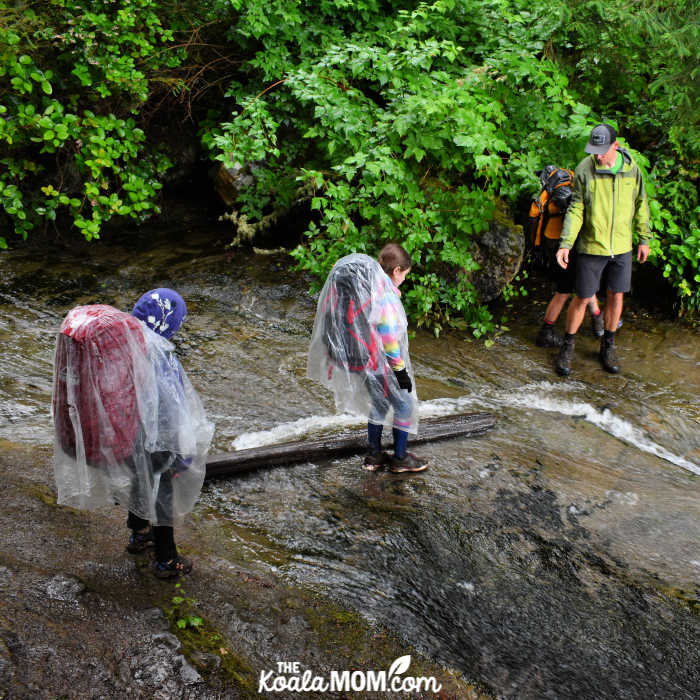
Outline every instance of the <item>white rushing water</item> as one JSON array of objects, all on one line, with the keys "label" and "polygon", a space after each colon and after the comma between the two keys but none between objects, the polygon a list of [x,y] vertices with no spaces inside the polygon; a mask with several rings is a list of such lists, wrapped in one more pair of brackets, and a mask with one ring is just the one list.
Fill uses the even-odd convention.
[{"label": "white rushing water", "polygon": [[241,434],[232,441],[231,445],[234,450],[248,449],[273,444],[285,442],[315,433],[330,430],[357,428],[367,422],[360,417],[348,414],[340,414],[328,416],[313,416],[277,425],[268,430],[248,432]]},{"label": "white rushing water", "polygon": [[501,394],[499,397],[503,404],[530,410],[548,411],[568,416],[574,416],[582,418],[614,437],[642,451],[649,453],[700,476],[700,466],[682,456],[675,454],[652,440],[642,430],[625,419],[616,415],[608,408],[598,409],[586,402],[554,397],[554,390],[561,386],[543,382],[537,384],[524,386],[520,391]]},{"label": "white rushing water", "polygon": [[[676,454],[649,438],[643,430],[616,414],[607,407],[599,409],[587,402],[560,395],[574,391],[575,384],[556,384],[544,381],[525,385],[514,391],[498,391],[483,393],[478,396],[468,396],[422,401],[419,406],[420,417],[425,418],[454,415],[482,406],[493,408],[508,406],[528,411],[535,410],[582,418],[606,433],[636,448],[696,474],[700,475],[700,466],[680,455]],[[232,443],[232,449],[239,450],[284,442],[325,431],[362,427],[366,422],[362,417],[346,414],[326,416],[313,416],[277,425],[269,430],[242,433]]]}]

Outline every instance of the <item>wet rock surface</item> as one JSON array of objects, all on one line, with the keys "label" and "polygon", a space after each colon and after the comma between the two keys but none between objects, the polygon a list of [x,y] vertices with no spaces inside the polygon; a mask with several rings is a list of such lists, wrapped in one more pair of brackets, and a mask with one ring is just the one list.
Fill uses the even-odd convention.
[{"label": "wet rock surface", "polygon": [[[337,460],[338,481],[330,469],[299,468],[291,478],[281,471],[208,486],[204,497],[222,516],[236,512],[247,526],[265,521],[270,538],[285,542],[291,557],[285,568],[298,580],[318,583],[370,617],[403,632],[408,643],[427,646],[444,664],[486,684],[497,697],[518,698],[692,698],[699,677],[697,589],[668,590],[650,573],[613,555],[606,540],[579,522],[587,509],[573,507],[548,487],[538,465],[509,467],[493,455],[487,469],[463,471],[463,491],[454,498],[437,483],[457,460],[443,444],[435,470],[405,480],[381,473],[359,478],[352,460]],[[285,499],[290,510],[315,515],[290,532],[286,515],[274,505]],[[297,487],[294,496],[285,491],[292,479]],[[460,462],[468,469],[472,456]],[[590,507],[605,510],[604,502]]]},{"label": "wet rock surface", "polygon": [[[278,660],[296,661],[320,674],[334,669],[387,668],[398,656],[413,653],[413,670],[440,678],[446,698],[476,698],[485,696],[451,672],[429,662],[381,628],[372,628],[356,614],[345,611],[315,592],[291,587],[268,572],[259,572],[230,548],[219,524],[202,509],[178,534],[179,547],[196,562],[193,573],[175,584],[154,579],[148,557],[128,555],[124,549],[127,538],[124,515],[118,508],[102,513],[85,513],[55,505],[49,451],[0,441],[0,586],[0,698],[155,698],[159,700],[262,697],[257,693],[260,670],[273,669]],[[275,692],[270,697],[300,697],[299,693]],[[201,619],[196,629],[188,621]]]},{"label": "wet rock surface", "polygon": [[[561,380],[553,371],[556,352],[533,345],[550,292],[542,290],[508,309],[509,325],[487,343],[466,340],[463,334],[416,332],[410,347],[421,405],[431,415],[485,410],[497,416],[497,427],[478,439],[444,441],[424,448],[432,458],[430,470],[418,475],[366,474],[356,459],[327,460],[206,483],[199,504],[176,539],[196,567],[179,588],[151,576],[148,559],[126,555],[125,514],[117,508],[98,515],[56,507],[49,452],[52,357],[55,330],[71,305],[101,301],[127,310],[146,288],[172,285],[186,297],[191,314],[178,340],[178,351],[217,428],[214,452],[227,452],[238,438],[301,439],[298,420],[314,435],[334,409],[327,392],[305,379],[306,352],[315,305],[285,255],[226,250],[216,232],[188,232],[173,242],[144,233],[117,246],[58,251],[49,265],[29,250],[8,254],[0,272],[0,690],[10,697],[257,697],[259,674],[285,660],[325,676],[334,669],[385,670],[400,656],[411,654],[411,673],[437,676],[447,697],[470,698],[477,693],[463,679],[476,679],[495,696],[518,698],[695,698],[699,687],[700,503],[696,470],[700,464],[699,333],[626,304],[617,344],[623,370],[613,377],[603,371],[587,317],[578,338],[572,378]],[[300,693],[268,693],[269,697],[300,697]]]}]

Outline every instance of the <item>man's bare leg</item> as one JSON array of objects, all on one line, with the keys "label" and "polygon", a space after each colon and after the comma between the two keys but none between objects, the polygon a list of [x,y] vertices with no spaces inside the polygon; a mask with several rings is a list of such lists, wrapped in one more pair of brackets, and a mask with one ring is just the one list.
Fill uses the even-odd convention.
[{"label": "man's bare leg", "polygon": [[591,315],[591,329],[594,336],[601,337],[604,331],[604,316],[601,311],[598,302],[597,296],[594,294],[588,302],[588,310]]},{"label": "man's bare leg", "polygon": [[595,294],[588,300],[588,309],[591,314],[595,314],[600,311],[598,300]]},{"label": "man's bare leg", "polygon": [[544,319],[546,323],[554,324],[557,320],[571,294],[556,292],[549,303],[545,312]]},{"label": "man's bare leg", "polygon": [[572,335],[577,332],[584,318],[587,305],[590,299],[591,298],[582,298],[575,296],[572,300],[567,311],[566,328],[566,333]]},{"label": "man's bare leg", "polygon": [[619,321],[621,317],[623,306],[623,300],[624,294],[621,292],[613,292],[608,289],[606,305],[604,312],[604,324],[605,330],[614,332],[617,330]]}]

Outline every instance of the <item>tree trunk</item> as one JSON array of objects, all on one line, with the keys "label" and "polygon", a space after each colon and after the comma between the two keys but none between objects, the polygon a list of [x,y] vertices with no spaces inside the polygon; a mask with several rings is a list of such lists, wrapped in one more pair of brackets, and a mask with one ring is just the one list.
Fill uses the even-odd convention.
[{"label": "tree trunk", "polygon": [[[342,455],[363,452],[367,447],[367,433],[365,429],[330,436],[320,440],[311,440],[274,444],[218,455],[213,455],[207,460],[206,477],[211,478],[226,476],[252,470],[319,460],[325,460]],[[485,413],[474,413],[439,417],[421,421],[419,434],[408,441],[413,445],[453,437],[478,435],[493,427],[496,421],[492,415]]]}]

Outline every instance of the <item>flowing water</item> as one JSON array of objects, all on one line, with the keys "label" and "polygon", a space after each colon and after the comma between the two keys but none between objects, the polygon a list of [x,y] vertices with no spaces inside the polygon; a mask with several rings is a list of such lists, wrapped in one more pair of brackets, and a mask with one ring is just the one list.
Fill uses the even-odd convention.
[{"label": "flowing water", "polygon": [[[559,379],[553,372],[554,351],[534,348],[533,341],[545,299],[511,310],[511,322],[490,347],[455,334],[438,338],[418,331],[410,344],[423,417],[475,411],[489,411],[497,417],[497,428],[477,438],[448,440],[420,447],[432,457],[430,470],[409,476],[363,472],[358,456],[267,470],[206,483],[200,504],[286,550],[285,558],[267,556],[262,544],[250,554],[264,567],[277,560],[275,572],[295,583],[315,588],[388,628],[439,662],[505,697],[694,697],[699,686],[698,613],[700,570],[700,412],[698,332],[628,310],[617,343],[623,370],[619,376],[605,375],[595,357],[597,341],[581,332],[571,379]],[[162,235],[136,235],[121,242],[42,252],[19,250],[0,254],[0,438],[34,444],[51,444],[50,403],[53,342],[60,320],[74,304],[101,302],[128,310],[144,290],[171,285],[188,301],[189,316],[177,339],[179,355],[217,428],[212,452],[225,452],[364,424],[360,418],[335,415],[331,395],[305,378],[306,351],[316,306],[301,275],[289,271],[289,259],[281,253],[228,251],[215,233],[194,229],[175,244]]]}]

